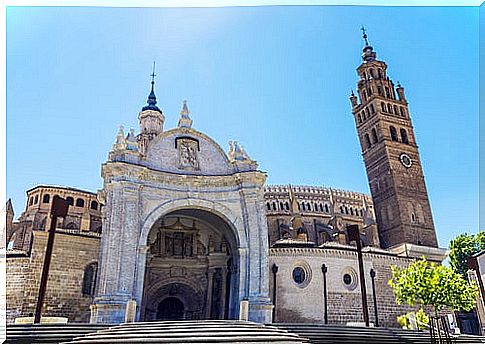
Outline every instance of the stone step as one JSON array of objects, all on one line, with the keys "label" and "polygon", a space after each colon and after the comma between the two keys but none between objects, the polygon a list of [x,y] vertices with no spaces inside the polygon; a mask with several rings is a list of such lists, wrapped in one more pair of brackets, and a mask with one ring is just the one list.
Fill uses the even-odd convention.
[{"label": "stone step", "polygon": [[91,332],[95,332],[109,327],[109,325],[68,323],[69,324],[17,324],[7,325],[6,330],[6,339],[5,343],[11,344],[42,343],[58,343],[72,340],[73,338],[85,335]]},{"label": "stone step", "polygon": [[264,343],[297,344],[308,343],[308,340],[288,331],[271,326],[267,326],[255,323],[242,321],[227,321],[221,320],[215,321],[211,320],[205,321],[175,321],[132,323],[119,325],[80,337],[74,339],[71,343],[81,344],[110,343]]}]

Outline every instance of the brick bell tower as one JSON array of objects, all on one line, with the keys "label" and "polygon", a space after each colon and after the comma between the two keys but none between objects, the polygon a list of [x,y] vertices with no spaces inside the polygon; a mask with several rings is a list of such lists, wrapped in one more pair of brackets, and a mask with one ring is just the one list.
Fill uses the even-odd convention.
[{"label": "brick bell tower", "polygon": [[350,99],[372,196],[373,198],[381,246],[387,248],[406,243],[426,246],[437,247],[437,240],[421,162],[406,99],[404,93],[404,88],[398,83],[397,88],[387,74],[387,64],[376,59],[376,54],[368,41],[366,31],[362,28],[365,45],[362,56],[363,61],[357,70],[360,79],[357,84],[358,97],[352,92]]}]

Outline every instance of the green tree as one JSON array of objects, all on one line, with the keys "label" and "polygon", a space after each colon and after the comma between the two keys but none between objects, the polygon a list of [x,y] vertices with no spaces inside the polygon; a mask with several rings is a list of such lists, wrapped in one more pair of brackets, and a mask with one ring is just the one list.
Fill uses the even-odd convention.
[{"label": "green tree", "polygon": [[472,256],[476,253],[485,250],[485,231],[480,231],[477,235],[464,233],[459,235],[454,239],[450,243],[450,266],[462,275],[466,280],[468,275],[466,275],[468,268],[467,259]]},{"label": "green tree", "polygon": [[444,307],[448,307],[455,311],[468,311],[474,308],[478,290],[475,286],[469,285],[467,281],[458,273],[454,269],[430,262],[424,259],[414,261],[408,268],[399,268],[392,265],[392,279],[388,281],[393,290],[398,304],[406,303],[412,306],[418,305],[422,307],[427,306],[432,306],[436,317]]}]

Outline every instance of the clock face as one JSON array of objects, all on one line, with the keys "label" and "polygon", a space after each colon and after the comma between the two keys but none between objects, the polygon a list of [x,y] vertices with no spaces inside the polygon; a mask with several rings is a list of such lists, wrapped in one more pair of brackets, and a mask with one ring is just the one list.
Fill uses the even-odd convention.
[{"label": "clock face", "polygon": [[411,159],[407,154],[403,153],[402,153],[399,158],[401,163],[407,168],[409,168],[412,166],[412,162],[413,163]]}]

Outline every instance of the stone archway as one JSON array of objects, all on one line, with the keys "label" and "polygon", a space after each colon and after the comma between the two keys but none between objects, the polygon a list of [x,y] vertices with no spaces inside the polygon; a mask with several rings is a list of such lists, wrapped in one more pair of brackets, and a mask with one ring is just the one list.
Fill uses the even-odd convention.
[{"label": "stone archway", "polygon": [[[185,208],[173,211],[159,218],[153,225],[148,234],[143,294],[140,317],[142,321],[147,321],[178,318],[183,319],[220,319],[235,318],[238,304],[238,284],[239,278],[237,268],[239,262],[237,241],[233,229],[224,219],[207,210]],[[172,297],[165,305],[163,301]]]}]

